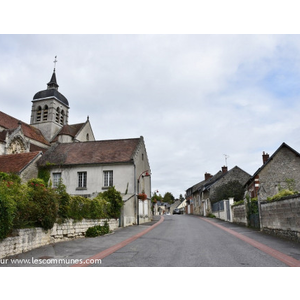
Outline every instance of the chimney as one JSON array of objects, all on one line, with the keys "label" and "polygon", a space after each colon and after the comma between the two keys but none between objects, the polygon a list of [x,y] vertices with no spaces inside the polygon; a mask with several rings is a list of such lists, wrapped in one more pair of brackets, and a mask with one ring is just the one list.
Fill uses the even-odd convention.
[{"label": "chimney", "polygon": [[204,175],[205,179],[205,181],[208,180],[213,177],[211,174],[206,172]]},{"label": "chimney", "polygon": [[269,158],[269,154],[264,152],[263,153],[262,157],[263,161],[263,164],[265,164]]},{"label": "chimney", "polygon": [[228,169],[227,166],[223,166],[222,168],[222,172],[225,173],[229,170]]}]

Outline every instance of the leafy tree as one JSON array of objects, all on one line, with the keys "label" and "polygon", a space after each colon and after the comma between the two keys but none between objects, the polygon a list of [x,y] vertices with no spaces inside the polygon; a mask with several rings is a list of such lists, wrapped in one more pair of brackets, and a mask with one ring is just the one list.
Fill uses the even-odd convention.
[{"label": "leafy tree", "polygon": [[215,192],[211,196],[211,200],[213,203],[216,202],[233,197],[234,201],[238,201],[244,198],[244,188],[242,184],[237,180],[233,180],[216,188]]},{"label": "leafy tree", "polygon": [[163,198],[163,201],[168,203],[170,204],[174,203],[175,198],[174,197],[172,194],[173,193],[167,192],[166,192]]},{"label": "leafy tree", "polygon": [[154,193],[151,199],[152,202],[155,203],[159,201],[162,202],[163,200],[163,198],[161,194],[157,194],[157,192],[154,192]]}]

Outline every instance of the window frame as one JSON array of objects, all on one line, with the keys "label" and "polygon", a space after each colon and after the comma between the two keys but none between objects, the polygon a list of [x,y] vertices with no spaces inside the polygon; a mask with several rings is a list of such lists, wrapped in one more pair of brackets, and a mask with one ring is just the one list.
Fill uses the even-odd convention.
[{"label": "window frame", "polygon": [[[62,173],[60,172],[54,172],[52,173],[53,183],[53,187],[56,188],[58,187],[59,183],[62,178]],[[57,181],[56,176],[57,175],[59,175],[59,179]]]},{"label": "window frame", "polygon": [[113,170],[104,170],[103,173],[103,186],[104,188],[108,188],[113,186]]},{"label": "window frame", "polygon": [[77,172],[77,189],[87,189],[87,172],[85,171],[80,171],[82,172]]}]

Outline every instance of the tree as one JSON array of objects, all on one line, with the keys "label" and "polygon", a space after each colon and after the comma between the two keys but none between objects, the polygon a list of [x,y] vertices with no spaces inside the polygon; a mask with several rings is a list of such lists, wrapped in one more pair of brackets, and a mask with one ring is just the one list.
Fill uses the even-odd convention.
[{"label": "tree", "polygon": [[234,201],[239,201],[243,199],[244,195],[244,188],[242,184],[237,180],[233,180],[216,188],[215,192],[211,196],[210,198],[213,203],[232,197],[234,198]]},{"label": "tree", "polygon": [[171,194],[173,193],[167,192],[166,192],[163,198],[163,201],[168,203],[170,204],[174,203],[174,199],[175,199],[173,195]]}]

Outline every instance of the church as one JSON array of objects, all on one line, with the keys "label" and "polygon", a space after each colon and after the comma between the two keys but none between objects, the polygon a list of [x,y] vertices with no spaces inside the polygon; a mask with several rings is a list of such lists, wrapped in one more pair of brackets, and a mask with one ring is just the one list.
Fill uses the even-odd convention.
[{"label": "church", "polygon": [[[46,89],[38,92],[33,96],[31,110],[30,125],[0,111],[0,172],[13,173],[18,174],[23,182],[27,182],[30,178],[37,178],[39,168],[47,167],[51,173],[49,182],[55,188],[60,180],[66,185],[67,192],[71,195],[78,195],[91,198],[113,185],[122,195],[124,203],[120,225],[125,226],[142,223],[151,220],[151,172],[145,144],[143,137],[111,140],[96,140],[92,128],[89,118],[78,124],[69,124],[69,101],[58,89],[55,67]],[[139,194],[148,195],[146,199],[140,199]]]}]

